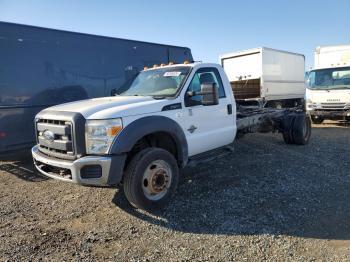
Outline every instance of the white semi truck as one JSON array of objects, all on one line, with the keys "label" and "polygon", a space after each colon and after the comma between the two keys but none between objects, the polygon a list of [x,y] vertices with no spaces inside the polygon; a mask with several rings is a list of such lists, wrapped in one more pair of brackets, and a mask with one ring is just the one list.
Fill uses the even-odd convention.
[{"label": "white semi truck", "polygon": [[281,132],[286,143],[303,145],[308,143],[311,132],[310,121],[302,106],[285,109],[269,108],[236,103],[230,82],[222,67],[218,64],[198,63],[185,63],[158,67],[142,70],[129,87],[119,91],[117,96],[84,100],[55,106],[41,111],[36,117],[35,122],[37,145],[32,148],[32,154],[36,168],[46,176],[64,181],[97,186],[112,186],[122,183],[126,197],[133,206],[143,209],[152,210],[166,205],[175,191],[179,175],[179,169],[189,165],[193,166],[213,158],[232,152],[232,144],[237,135],[249,132],[262,132],[277,131]]},{"label": "white semi truck", "polygon": [[285,51],[262,47],[252,49],[230,53],[220,56],[220,62],[226,72],[234,93],[236,100],[243,101],[258,101],[265,106],[278,108],[291,107],[303,104],[305,96],[305,59],[304,55]]},{"label": "white semi truck", "polygon": [[341,119],[350,121],[350,45],[343,45],[339,46],[333,46],[317,47],[314,54],[314,67],[308,74],[306,97],[306,108],[311,116],[313,122],[317,124],[321,123],[326,119]]}]

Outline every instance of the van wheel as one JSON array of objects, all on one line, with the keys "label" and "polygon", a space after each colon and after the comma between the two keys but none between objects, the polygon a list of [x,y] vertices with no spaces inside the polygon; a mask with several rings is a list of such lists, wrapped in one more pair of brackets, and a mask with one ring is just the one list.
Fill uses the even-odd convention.
[{"label": "van wheel", "polygon": [[311,118],[313,123],[316,124],[321,124],[324,120],[324,118],[319,116],[312,116]]},{"label": "van wheel", "polygon": [[310,117],[301,115],[297,116],[296,116],[293,124],[292,133],[293,140],[294,144],[301,145],[305,145],[309,142],[311,134],[311,124]]},{"label": "van wheel", "polygon": [[164,149],[156,148],[146,148],[135,155],[130,162],[126,170],[124,177],[124,192],[127,199],[134,207],[150,211],[162,208],[167,205],[174,194],[177,186],[179,174],[177,163],[173,155]]}]

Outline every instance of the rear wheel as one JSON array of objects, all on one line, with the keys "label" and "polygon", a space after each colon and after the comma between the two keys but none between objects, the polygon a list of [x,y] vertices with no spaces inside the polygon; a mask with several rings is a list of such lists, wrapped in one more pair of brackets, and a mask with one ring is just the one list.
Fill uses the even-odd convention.
[{"label": "rear wheel", "polygon": [[294,116],[291,120],[290,127],[288,130],[283,131],[282,136],[283,134],[283,138],[286,144],[294,144],[294,141],[292,133],[294,123],[295,119]]},{"label": "rear wheel", "polygon": [[288,144],[293,144],[293,141],[291,135],[290,136],[289,132],[283,132],[283,138],[285,143]]},{"label": "rear wheel", "polygon": [[167,205],[175,192],[177,186],[179,173],[177,163],[173,155],[164,149],[156,148],[146,148],[135,155],[130,162],[127,168],[124,178],[124,191],[127,199],[135,207],[150,211],[161,208]]},{"label": "rear wheel", "polygon": [[309,116],[300,115],[296,116],[293,124],[292,133],[293,140],[294,144],[302,145],[306,145],[309,142],[311,134],[311,122]]},{"label": "rear wheel", "polygon": [[311,118],[313,123],[316,124],[321,124],[324,120],[324,118],[320,116],[312,116]]}]

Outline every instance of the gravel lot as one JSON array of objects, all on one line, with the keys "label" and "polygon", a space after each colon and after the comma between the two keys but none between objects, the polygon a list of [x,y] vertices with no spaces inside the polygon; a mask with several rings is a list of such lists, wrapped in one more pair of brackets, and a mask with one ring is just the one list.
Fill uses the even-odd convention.
[{"label": "gravel lot", "polygon": [[314,127],[311,144],[304,146],[287,146],[279,134],[255,134],[246,136],[235,143],[235,153],[202,166],[183,170],[176,197],[167,209],[157,214],[151,214],[135,210],[129,206],[119,189],[111,189],[84,187],[44,178],[34,171],[30,159],[0,162],[0,260],[76,260],[93,261],[97,259],[125,261],[214,260],[260,261],[265,260],[282,261],[344,261],[350,258],[350,126],[328,123]]}]

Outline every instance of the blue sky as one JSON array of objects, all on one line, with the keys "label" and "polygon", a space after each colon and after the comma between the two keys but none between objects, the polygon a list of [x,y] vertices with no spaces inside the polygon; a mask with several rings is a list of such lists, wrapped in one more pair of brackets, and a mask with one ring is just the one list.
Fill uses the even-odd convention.
[{"label": "blue sky", "polygon": [[313,60],[313,51],[316,46],[321,45],[350,44],[349,20],[350,16],[350,1],[346,0],[293,0],[266,0],[224,1],[220,0],[212,1],[181,0],[171,1],[148,0],[143,1],[129,0],[125,1],[59,0],[54,1],[38,0],[0,0],[0,20],[5,21],[80,32],[146,41],[177,45],[190,47],[195,59],[207,62],[217,62],[219,54],[262,46],[269,47],[301,53],[306,56],[306,67],[312,66]]}]

